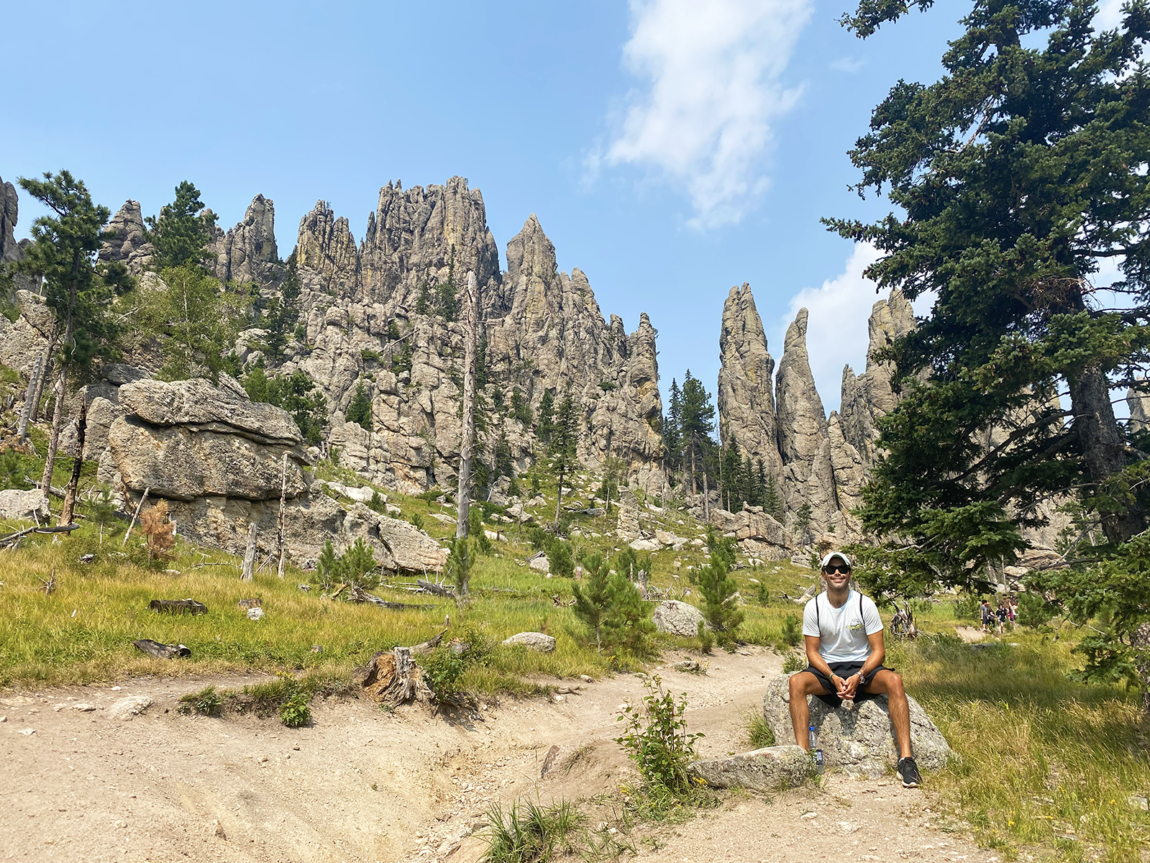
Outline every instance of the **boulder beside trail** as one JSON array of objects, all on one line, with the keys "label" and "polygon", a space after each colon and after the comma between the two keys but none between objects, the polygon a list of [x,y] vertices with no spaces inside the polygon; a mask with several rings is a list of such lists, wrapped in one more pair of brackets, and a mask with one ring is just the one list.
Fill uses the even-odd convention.
[{"label": "boulder beside trail", "polygon": [[[818,698],[810,696],[810,725],[815,727],[819,747],[823,749],[826,765],[850,774],[868,777],[880,777],[887,774],[897,763],[897,751],[890,721],[887,696],[857,703],[852,710],[831,708]],[[910,711],[912,750],[919,767],[937,771],[946,765],[950,752],[947,742],[925,711],[914,698],[908,695]],[[792,739],[794,733],[789,711],[789,675],[780,675],[770,681],[764,699],[764,717],[778,740]]]},{"label": "boulder beside trail", "polygon": [[509,646],[520,645],[541,653],[550,653],[556,650],[556,638],[539,632],[521,632],[507,638],[502,643]]},{"label": "boulder beside trail", "polygon": [[675,600],[665,600],[656,607],[652,619],[655,624],[657,631],[685,637],[693,637],[698,635],[698,624],[704,621],[704,616],[698,608],[687,603]]},{"label": "boulder beside trail", "polygon": [[688,764],[688,774],[718,788],[740,787],[761,792],[774,792],[802,785],[813,773],[813,764],[809,754],[794,744],[764,748],[728,757],[698,760]]}]

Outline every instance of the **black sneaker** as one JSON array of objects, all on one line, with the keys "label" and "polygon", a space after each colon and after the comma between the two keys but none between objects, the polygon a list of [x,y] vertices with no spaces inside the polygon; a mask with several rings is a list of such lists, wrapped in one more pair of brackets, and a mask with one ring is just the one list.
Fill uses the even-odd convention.
[{"label": "black sneaker", "polygon": [[899,760],[897,766],[896,770],[904,788],[917,788],[921,783],[921,777],[915,761],[913,757],[904,757]]}]

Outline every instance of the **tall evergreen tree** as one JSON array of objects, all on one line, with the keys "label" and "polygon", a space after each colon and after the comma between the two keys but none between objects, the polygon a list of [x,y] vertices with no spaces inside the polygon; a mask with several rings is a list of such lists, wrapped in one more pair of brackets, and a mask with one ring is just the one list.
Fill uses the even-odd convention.
[{"label": "tall evergreen tree", "polygon": [[537,430],[540,441],[546,444],[550,443],[554,425],[554,399],[550,390],[546,390],[541,398],[539,410]]},{"label": "tall evergreen tree", "polygon": [[[54,317],[58,337],[55,341],[55,359],[59,368],[53,417],[41,487],[47,500],[57,450],[69,380],[82,377],[96,357],[114,352],[117,331],[108,312],[111,300],[126,278],[122,269],[102,270],[97,267],[95,256],[100,244],[101,232],[111,213],[106,207],[95,205],[84,183],[64,170],[57,174],[45,173],[42,180],[20,178],[21,187],[45,206],[53,214],[38,217],[32,224],[32,243],[17,266],[18,270],[43,279],[45,302]],[[71,521],[71,512],[64,512],[65,520]]]},{"label": "tall evergreen tree", "polygon": [[357,383],[356,389],[345,413],[346,420],[359,425],[366,430],[371,431],[372,425],[372,404],[362,380]]},{"label": "tall evergreen tree", "polygon": [[704,461],[709,455],[714,446],[711,437],[714,428],[714,407],[711,401],[711,397],[701,382],[687,370],[682,388],[679,431],[680,439],[684,452],[684,468],[689,470],[692,494],[698,494],[699,469],[705,469]]},{"label": "tall evergreen tree", "polygon": [[673,378],[669,394],[669,408],[663,426],[663,440],[665,456],[668,467],[673,470],[681,469],[682,444],[680,440],[682,412],[682,394],[676,379]]},{"label": "tall evergreen tree", "polygon": [[[900,539],[887,561],[911,579],[967,583],[1025,546],[1018,528],[1044,524],[1040,501],[1076,495],[1112,544],[1125,541],[1145,528],[1144,465],[1125,442],[1111,407],[1110,387],[1132,382],[1149,359],[1150,193],[1144,167],[1150,160],[1150,84],[1143,58],[1150,31],[1150,10],[1144,0],[1127,3],[1117,31],[1094,33],[1095,4],[1065,0],[976,0],[943,60],[945,75],[931,86],[899,82],[872,115],[871,131],[859,140],[850,158],[863,172],[857,191],[882,191],[905,213],[870,224],[847,220],[827,220],[841,236],[873,243],[883,254],[865,273],[882,287],[899,287],[910,300],[934,293],[934,306],[915,331],[897,341],[884,357],[894,361],[903,399],[881,424],[880,445],[886,452],[865,492],[861,515],[868,530]],[[864,0],[845,22],[864,38],[906,12],[908,3]],[[1101,260],[1117,260],[1123,277],[1113,286],[1128,308],[1110,310],[1097,296],[1091,280]],[[1000,445],[983,447],[979,432],[998,428],[1006,437]],[[1067,392],[1068,410],[1054,394]]]},{"label": "tall evergreen tree", "polygon": [[558,526],[564,480],[579,466],[576,453],[579,429],[579,417],[572,393],[568,389],[559,405],[552,431],[549,448],[552,472],[556,475],[558,482],[558,490],[555,523]]},{"label": "tall evergreen tree", "polygon": [[203,262],[204,250],[215,238],[216,215],[205,209],[198,190],[191,182],[184,180],[175,189],[175,201],[162,207],[158,216],[145,218],[148,231],[148,239],[156,249],[154,265],[157,270],[188,265],[200,266]]}]

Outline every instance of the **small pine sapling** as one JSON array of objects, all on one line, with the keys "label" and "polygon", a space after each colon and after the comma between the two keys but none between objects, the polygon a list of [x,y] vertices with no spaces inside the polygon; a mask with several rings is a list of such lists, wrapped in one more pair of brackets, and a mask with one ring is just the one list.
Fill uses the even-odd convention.
[{"label": "small pine sapling", "polygon": [[476,551],[480,554],[486,556],[492,554],[493,546],[491,540],[487,537],[483,525],[482,517],[479,509],[474,508],[469,510],[469,536],[473,539]]},{"label": "small pine sapling", "polygon": [[316,579],[323,591],[330,591],[335,583],[339,574],[339,562],[330,539],[328,538],[317,560],[316,569]]},{"label": "small pine sapling", "polygon": [[608,641],[612,646],[622,648],[636,656],[644,656],[650,652],[650,638],[656,631],[655,625],[649,617],[649,607],[636,586],[620,572],[609,577],[609,611],[603,622],[603,629]]},{"label": "small pine sapling", "polygon": [[720,556],[713,554],[711,564],[702,568],[699,573],[699,587],[705,601],[703,612],[707,621],[715,632],[720,644],[727,646],[735,641],[737,630],[744,620],[745,614],[737,605],[738,586],[735,580],[728,575],[726,566]]},{"label": "small pine sapling", "polygon": [[466,536],[449,541],[450,551],[447,562],[447,573],[457,588],[459,596],[464,597],[469,596],[469,585],[471,568],[473,563],[473,555],[470,548],[470,544]]},{"label": "small pine sapling", "polygon": [[608,579],[608,564],[600,554],[593,554],[586,557],[583,563],[584,569],[584,577],[582,586],[577,582],[572,585],[575,602],[574,608],[575,616],[591,630],[598,650],[602,648],[602,624],[610,603],[610,593]]}]

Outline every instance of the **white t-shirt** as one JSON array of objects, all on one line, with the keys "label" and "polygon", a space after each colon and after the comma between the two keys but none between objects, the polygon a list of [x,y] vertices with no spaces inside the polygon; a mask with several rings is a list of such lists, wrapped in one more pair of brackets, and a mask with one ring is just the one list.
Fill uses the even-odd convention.
[{"label": "white t-shirt", "polygon": [[844,605],[836,609],[831,604],[825,591],[806,603],[802,627],[804,636],[820,637],[819,653],[828,662],[864,662],[871,653],[867,636],[883,630],[883,625],[875,603],[869,597],[861,596],[861,615],[860,610],[860,594],[851,589]]}]

